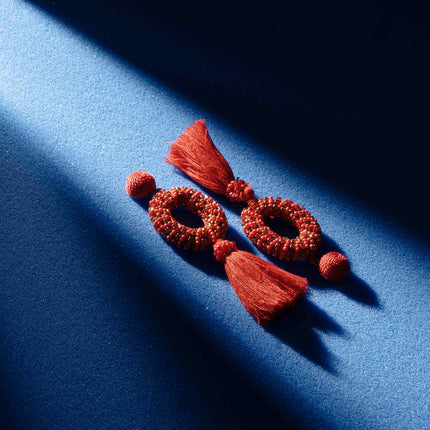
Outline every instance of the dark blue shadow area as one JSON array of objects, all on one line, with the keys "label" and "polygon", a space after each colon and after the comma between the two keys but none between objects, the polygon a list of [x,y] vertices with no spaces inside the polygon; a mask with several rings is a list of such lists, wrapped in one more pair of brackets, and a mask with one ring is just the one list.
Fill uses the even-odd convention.
[{"label": "dark blue shadow area", "polygon": [[293,310],[276,320],[272,324],[267,330],[278,338],[289,345],[302,355],[314,363],[336,376],[339,374],[336,357],[332,354],[324,344],[316,330],[342,337],[348,336],[344,329],[329,316],[329,315],[305,298],[302,298],[297,304]]},{"label": "dark blue shadow area", "polygon": [[275,149],[280,157],[292,160],[426,235],[430,232],[428,225],[422,225],[418,216],[413,216],[404,200],[417,201],[426,193],[426,159],[423,152],[429,139],[428,127],[430,88],[428,77],[430,73],[430,7],[428,2],[358,2],[350,0],[339,5],[336,1],[253,1],[221,2],[203,7],[200,2],[141,2],[137,0],[31,0],[35,4],[41,6],[147,73],[197,102],[260,141],[262,145]]},{"label": "dark blue shadow area", "polygon": [[42,158],[24,130],[18,130],[5,119],[0,119],[0,170],[2,174],[0,201],[2,216],[0,220],[1,239],[0,343],[2,354],[0,365],[0,426],[5,429],[80,428],[110,428],[253,429],[269,427],[301,428],[300,424],[291,420],[289,411],[278,411],[233,367],[212,346],[191,320],[161,291],[160,282],[169,282],[168,277],[156,276],[149,260],[146,264],[137,263],[133,254],[122,242],[111,225],[105,224],[99,213],[88,205],[73,184],[59,169]]}]

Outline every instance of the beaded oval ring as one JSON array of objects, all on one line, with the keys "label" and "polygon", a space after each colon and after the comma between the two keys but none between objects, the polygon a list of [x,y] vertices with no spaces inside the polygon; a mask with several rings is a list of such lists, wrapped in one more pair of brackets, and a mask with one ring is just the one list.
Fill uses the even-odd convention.
[{"label": "beaded oval ring", "polygon": [[[202,250],[206,247],[211,247],[218,240],[224,238],[227,231],[228,225],[225,214],[219,204],[214,201],[211,197],[205,196],[200,192],[190,188],[182,187],[172,188],[168,191],[160,189],[154,196],[149,205],[149,215],[155,229],[168,241],[178,247],[182,247],[196,251]],[[204,226],[197,228],[192,228],[178,222],[172,214],[172,210],[180,206],[189,210],[201,218]]]},{"label": "beaded oval ring", "polygon": [[[304,259],[308,259],[312,260],[314,256],[321,244],[321,229],[316,220],[310,213],[300,205],[286,199],[267,197],[249,202],[247,207],[242,210],[242,224],[245,233],[252,242],[262,251],[270,255],[286,261],[294,261]],[[279,218],[289,223],[299,231],[299,235],[295,238],[284,237],[278,234],[265,224],[265,218]]]},{"label": "beaded oval ring", "polygon": [[[299,276],[287,272],[274,265],[248,252],[238,250],[234,241],[224,240],[228,227],[228,223],[225,214],[220,205],[210,197],[204,195],[199,191],[185,187],[172,188],[168,191],[161,189],[156,189],[154,178],[146,171],[137,171],[128,176],[126,183],[126,191],[131,197],[145,198],[155,193],[150,202],[148,211],[154,228],[169,242],[178,247],[188,248],[194,251],[201,251],[205,248],[211,248],[216,260],[224,265],[226,273],[235,292],[246,309],[263,325],[277,317],[285,310],[292,307],[306,290],[307,280]],[[198,216],[202,219],[204,227],[192,228],[180,223],[174,216],[173,210],[180,206],[184,207]]]}]

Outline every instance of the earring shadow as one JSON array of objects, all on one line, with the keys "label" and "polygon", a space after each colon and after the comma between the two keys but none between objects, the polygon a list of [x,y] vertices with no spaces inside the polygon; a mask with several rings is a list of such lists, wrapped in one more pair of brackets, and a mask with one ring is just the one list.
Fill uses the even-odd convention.
[{"label": "earring shadow", "polygon": [[[375,291],[370,286],[351,271],[348,277],[344,281],[337,283],[330,282],[320,276],[315,267],[312,283],[314,287],[324,289],[331,288],[336,290],[353,300],[364,305],[376,308],[382,308],[382,306]],[[343,253],[342,250],[335,241],[323,234],[323,240],[319,255],[323,255],[328,252],[333,251]]]},{"label": "earring shadow", "polygon": [[337,368],[338,359],[326,348],[319,335],[318,331],[339,336],[345,338],[349,337],[348,333],[326,313],[310,301],[305,296],[299,300],[294,308],[273,322],[265,330],[288,345],[304,357],[333,375],[338,376],[339,372]]},{"label": "earring shadow", "polygon": [[[370,286],[351,271],[348,276],[344,281],[337,283],[331,282],[323,278],[319,273],[318,268],[307,261],[288,262],[280,260],[271,256],[266,256],[269,260],[285,270],[307,278],[312,287],[323,289],[331,288],[337,290],[351,299],[364,305],[380,309],[381,305],[377,295]],[[269,224],[271,228],[275,227],[277,233],[283,236],[295,237],[296,233],[294,228],[289,225],[285,222],[279,222],[271,220]],[[321,247],[318,253],[321,256],[328,252],[333,251],[344,253],[335,241],[323,234]]]}]

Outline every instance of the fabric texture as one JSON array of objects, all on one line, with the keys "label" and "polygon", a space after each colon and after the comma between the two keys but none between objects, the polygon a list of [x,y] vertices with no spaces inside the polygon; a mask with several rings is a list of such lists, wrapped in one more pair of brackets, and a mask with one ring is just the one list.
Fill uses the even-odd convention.
[{"label": "fabric texture", "polygon": [[[118,28],[113,2],[92,2],[105,5],[104,14],[95,14],[94,26],[74,27],[64,14],[47,13],[34,2],[11,0],[0,2],[0,351],[0,427],[7,429],[251,429],[255,428],[417,430],[428,428],[430,264],[427,236],[413,228],[418,206],[427,204],[421,182],[402,188],[421,171],[422,154],[414,149],[424,115],[408,97],[426,95],[427,70],[419,43],[404,56],[395,38],[374,39],[371,26],[357,29],[362,36],[353,54],[341,48],[355,28],[352,14],[347,28],[328,13],[310,19],[308,38],[298,32],[273,59],[257,38],[243,41],[249,52],[265,54],[283,75],[266,76],[263,69],[245,67],[246,62],[228,62],[231,56],[210,56],[198,45],[205,37],[175,38],[178,21],[140,28],[147,36],[137,39],[139,68],[115,54],[115,45],[103,46],[91,39],[91,31],[103,29],[106,40],[120,39],[119,28],[127,28],[136,15],[129,11]],[[309,280],[308,292],[288,313],[268,327],[261,327],[243,307],[211,252],[196,253],[170,246],[152,227],[147,205],[133,200],[123,188],[129,174],[139,169],[152,172],[160,188],[186,186],[210,194],[164,160],[170,145],[189,124],[205,117],[212,136],[236,176],[250,182],[256,197],[286,197],[308,209],[322,227],[322,252],[339,251],[347,257],[352,268],[349,278],[336,285],[324,280],[313,265],[279,261],[261,254],[242,232],[239,204],[217,195],[211,196],[223,206],[230,224],[226,239],[235,242],[239,248]],[[273,105],[288,107],[278,113],[268,138],[254,132],[260,125],[251,112]],[[215,98],[232,94],[231,105],[212,109],[188,96],[197,85]],[[290,25],[308,23],[298,2],[290,2],[302,12],[281,15],[288,25],[273,26],[279,37],[291,31]],[[249,129],[234,114],[240,93],[251,97]],[[270,86],[274,80],[279,86],[285,79],[291,87],[289,103]],[[252,84],[260,72],[269,90],[259,93]],[[183,86],[168,85],[163,77],[175,72]],[[395,58],[407,66],[385,73],[384,64],[396,64]],[[399,150],[403,163],[392,164],[388,153]],[[379,143],[386,141],[384,163],[375,152]],[[339,32],[334,46],[321,28]],[[191,69],[182,74],[172,64],[174,58]],[[360,191],[369,187],[371,177],[375,188],[366,201]],[[297,121],[294,113],[303,108],[307,121]],[[159,41],[173,34],[169,50]],[[370,37],[374,49],[360,56]],[[280,56],[285,54],[288,67],[279,69]],[[374,206],[376,192],[387,206]],[[308,46],[318,46],[310,62]],[[401,221],[392,216],[394,209],[405,216]],[[392,146],[397,134],[403,146]],[[409,139],[397,131],[410,129]],[[159,60],[159,69],[148,67]]]}]

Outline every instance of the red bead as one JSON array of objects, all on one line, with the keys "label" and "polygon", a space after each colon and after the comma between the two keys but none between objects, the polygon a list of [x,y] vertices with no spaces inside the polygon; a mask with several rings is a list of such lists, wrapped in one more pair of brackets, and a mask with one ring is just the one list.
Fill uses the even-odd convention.
[{"label": "red bead", "polygon": [[237,251],[237,248],[235,242],[230,241],[226,240],[218,240],[214,245],[213,249],[214,255],[217,261],[223,263],[225,263],[226,258],[233,252]]},{"label": "red bead", "polygon": [[125,187],[127,192],[131,197],[142,198],[148,197],[155,192],[156,188],[155,180],[153,176],[149,173],[145,171],[136,171],[131,174],[127,178]]},{"label": "red bead", "polygon": [[228,199],[234,202],[246,202],[254,199],[254,192],[251,187],[249,183],[246,183],[242,180],[233,180],[227,185],[226,194]]},{"label": "red bead", "polygon": [[340,282],[346,279],[349,273],[350,269],[350,265],[348,259],[342,254],[338,252],[329,252],[321,257],[319,264],[319,270],[321,275],[328,280],[334,282]]}]

